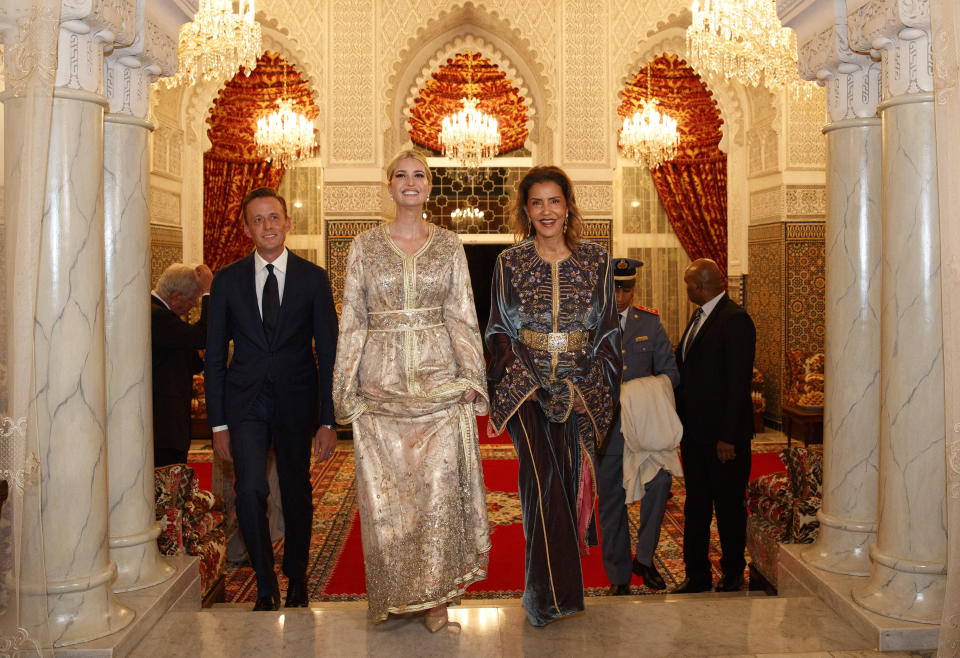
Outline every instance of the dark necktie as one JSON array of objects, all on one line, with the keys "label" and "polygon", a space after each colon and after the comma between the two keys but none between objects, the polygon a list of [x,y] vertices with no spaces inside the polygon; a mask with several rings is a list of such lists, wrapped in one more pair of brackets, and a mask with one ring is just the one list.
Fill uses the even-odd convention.
[{"label": "dark necktie", "polygon": [[277,326],[280,307],[280,303],[278,281],[274,271],[274,264],[267,264],[266,267],[268,272],[262,293],[262,322],[268,341],[272,341]]},{"label": "dark necktie", "polygon": [[697,308],[694,312],[691,323],[691,326],[686,338],[683,351],[683,357],[686,358],[689,349],[695,337],[701,321],[703,314],[702,308]]}]

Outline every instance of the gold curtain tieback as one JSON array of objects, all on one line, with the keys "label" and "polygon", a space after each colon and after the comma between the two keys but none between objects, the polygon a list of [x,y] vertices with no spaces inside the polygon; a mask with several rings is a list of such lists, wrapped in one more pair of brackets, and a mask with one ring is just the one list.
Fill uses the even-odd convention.
[{"label": "gold curtain tieback", "polygon": [[568,333],[557,332],[544,333],[523,328],[519,329],[519,341],[532,349],[556,353],[580,350],[590,342],[590,332],[572,332]]}]

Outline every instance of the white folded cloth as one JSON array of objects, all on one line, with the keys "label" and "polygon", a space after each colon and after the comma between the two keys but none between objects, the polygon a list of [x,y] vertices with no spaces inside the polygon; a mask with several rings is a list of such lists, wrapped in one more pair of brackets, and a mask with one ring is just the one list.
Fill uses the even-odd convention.
[{"label": "white folded cloth", "polygon": [[670,379],[666,374],[628,380],[621,385],[621,430],[624,436],[623,459],[623,482],[627,503],[641,500],[644,494],[644,484],[652,479],[661,468],[682,477],[682,467],[677,451],[683,432],[682,425],[676,413],[674,396]]}]

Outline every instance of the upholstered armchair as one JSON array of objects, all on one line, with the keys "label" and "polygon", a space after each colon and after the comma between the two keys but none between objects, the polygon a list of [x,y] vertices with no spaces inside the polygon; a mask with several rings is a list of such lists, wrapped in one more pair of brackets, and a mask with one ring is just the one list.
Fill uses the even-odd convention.
[{"label": "upholstered armchair", "polygon": [[747,491],[748,516],[746,545],[750,558],[750,589],[776,590],[779,547],[780,543],[812,543],[817,536],[819,525],[816,515],[821,505],[822,477],[822,445],[811,445],[807,447],[794,446],[779,453],[787,472],[769,473],[750,482]]},{"label": "upholstered armchair", "polygon": [[210,605],[222,596],[223,578],[226,544],[224,525],[223,500],[216,494],[199,488],[196,474],[188,464],[174,464],[155,469],[155,515],[161,526],[161,533],[157,541],[161,553],[165,555],[187,554],[200,557],[199,567],[204,605]]}]

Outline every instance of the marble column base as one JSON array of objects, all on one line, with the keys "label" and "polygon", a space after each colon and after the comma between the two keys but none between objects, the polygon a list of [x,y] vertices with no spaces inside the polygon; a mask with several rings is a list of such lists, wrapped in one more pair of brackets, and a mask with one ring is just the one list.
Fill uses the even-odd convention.
[{"label": "marble column base", "polygon": [[86,657],[129,656],[140,641],[168,611],[201,611],[201,595],[198,557],[182,555],[167,558],[174,571],[174,576],[160,585],[118,595],[116,599],[136,613],[135,620],[120,632],[84,643],[71,646],[64,654]]},{"label": "marble column base", "polygon": [[90,641],[116,632],[124,628],[134,620],[135,612],[118,602],[113,596],[109,586],[116,574],[116,566],[111,562],[108,567],[100,572],[77,577],[69,581],[47,581],[49,631],[54,647],[60,647]]},{"label": "marble column base", "polygon": [[159,552],[156,541],[161,531],[159,524],[155,524],[146,532],[132,537],[112,537],[110,541],[110,556],[117,563],[118,576],[113,585],[113,592],[117,593],[138,590],[164,582],[175,574],[176,570]]},{"label": "marble column base", "polygon": [[826,572],[812,567],[800,555],[810,546],[798,544],[784,544],[780,546],[778,573],[778,598],[816,596],[844,621],[854,627],[859,633],[873,642],[876,649],[884,651],[932,650],[938,646],[939,626],[904,621],[873,613],[858,605],[851,596],[851,591],[864,584],[866,578]]},{"label": "marble column base", "polygon": [[864,577],[870,575],[871,565],[869,557],[869,550],[876,540],[876,525],[841,519],[828,515],[821,509],[817,515],[820,525],[818,537],[815,543],[801,550],[802,559],[812,566],[829,572]]},{"label": "marble column base", "polygon": [[946,584],[946,565],[942,563],[924,563],[883,555],[874,545],[870,552],[874,563],[871,575],[864,586],[855,588],[852,594],[853,598],[858,604],[871,611],[889,617],[920,623],[939,624],[942,618]]}]

